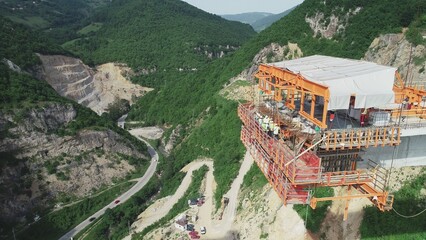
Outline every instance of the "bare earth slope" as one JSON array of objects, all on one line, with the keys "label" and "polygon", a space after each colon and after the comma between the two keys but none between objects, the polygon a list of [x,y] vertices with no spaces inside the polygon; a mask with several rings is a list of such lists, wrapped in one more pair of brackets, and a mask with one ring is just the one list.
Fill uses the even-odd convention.
[{"label": "bare earth slope", "polygon": [[116,98],[128,100],[132,104],[135,98],[144,94],[152,89],[133,84],[127,79],[132,73],[131,69],[121,64],[109,63],[98,66],[95,70],[86,65],[79,59],[69,57],[60,55],[39,55],[42,62],[42,69],[41,78],[45,79],[60,95],[73,100],[91,109],[100,115],[105,112],[108,105],[113,102]]}]

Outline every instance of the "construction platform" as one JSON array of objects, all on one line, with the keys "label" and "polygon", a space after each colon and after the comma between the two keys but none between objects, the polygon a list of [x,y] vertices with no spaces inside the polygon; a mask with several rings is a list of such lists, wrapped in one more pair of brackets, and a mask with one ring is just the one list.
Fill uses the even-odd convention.
[{"label": "construction platform", "polygon": [[[401,118],[423,125],[426,115],[426,90],[405,86],[395,68],[378,65],[373,63],[323,56],[312,56],[304,58],[275,63],[260,66],[256,75],[260,92],[259,100],[239,105],[238,115],[242,121],[241,140],[254,158],[256,163],[285,204],[309,204],[312,208],[316,207],[317,202],[341,199],[346,200],[348,205],[350,198],[368,198],[380,211],[392,210],[393,196],[386,191],[389,172],[370,159],[363,169],[358,167],[361,152],[368,148],[396,146],[401,143]],[[318,187],[333,187],[342,186],[358,190],[359,194],[322,198],[314,198],[309,190]],[[343,219],[347,218],[347,206]]]}]

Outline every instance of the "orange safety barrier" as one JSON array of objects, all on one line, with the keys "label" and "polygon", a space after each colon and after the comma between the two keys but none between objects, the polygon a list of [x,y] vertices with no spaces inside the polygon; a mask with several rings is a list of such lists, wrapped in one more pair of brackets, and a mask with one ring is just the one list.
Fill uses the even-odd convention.
[{"label": "orange safety barrier", "polygon": [[392,146],[399,145],[401,141],[400,138],[400,133],[401,129],[397,126],[391,126],[387,127],[374,127],[362,128],[344,129],[340,129],[325,131],[324,135],[326,138],[322,145],[320,145],[321,148],[327,150],[362,148],[367,148],[371,146],[377,147],[380,146]]}]

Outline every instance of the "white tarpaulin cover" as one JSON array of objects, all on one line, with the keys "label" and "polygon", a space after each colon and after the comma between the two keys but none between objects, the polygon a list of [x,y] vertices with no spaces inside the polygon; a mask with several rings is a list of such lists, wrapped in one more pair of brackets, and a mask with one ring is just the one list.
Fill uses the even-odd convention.
[{"label": "white tarpaulin cover", "polygon": [[329,110],[344,109],[348,109],[351,95],[356,95],[355,108],[366,108],[386,105],[394,102],[394,95],[393,88],[396,68],[380,65],[370,62],[317,55],[313,56],[268,64],[269,65],[288,70],[294,73],[299,73],[306,79],[329,87],[330,95],[330,99],[328,107]]}]

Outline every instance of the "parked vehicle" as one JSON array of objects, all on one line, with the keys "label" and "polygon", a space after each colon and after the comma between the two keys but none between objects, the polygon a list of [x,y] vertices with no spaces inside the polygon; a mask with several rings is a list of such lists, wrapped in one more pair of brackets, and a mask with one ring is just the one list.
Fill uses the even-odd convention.
[{"label": "parked vehicle", "polygon": [[200,229],[201,234],[206,234],[206,227],[202,226]]},{"label": "parked vehicle", "polygon": [[194,225],[192,224],[187,224],[186,226],[186,230],[189,231],[194,231]]}]

